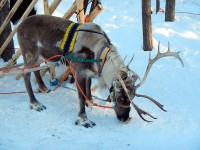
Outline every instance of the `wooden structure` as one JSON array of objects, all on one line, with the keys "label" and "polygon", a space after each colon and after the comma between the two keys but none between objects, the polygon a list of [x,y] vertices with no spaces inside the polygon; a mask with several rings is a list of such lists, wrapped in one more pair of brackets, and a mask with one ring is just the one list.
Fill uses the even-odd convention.
[{"label": "wooden structure", "polygon": [[[86,12],[88,4],[88,0],[75,0],[75,1],[69,9],[63,16],[63,18],[68,19],[70,19],[71,18],[73,14],[77,14],[77,16],[78,22],[82,24],[86,22],[92,22],[103,9],[103,8],[99,0],[93,0],[89,2],[92,2],[91,8],[89,13],[86,18]],[[36,4],[39,1],[37,0],[32,0],[31,4],[29,6],[26,10],[23,15],[20,19],[18,24],[15,26],[5,42],[4,43],[0,48],[0,55],[1,55],[15,34],[17,30],[18,25],[25,19]],[[48,15],[52,15],[53,13],[61,2],[63,0],[54,0],[51,5],[50,5],[48,0],[43,0],[44,10],[44,14]],[[0,35],[6,26],[10,21],[12,17],[22,2],[24,0],[17,0],[17,1],[8,15],[4,21],[2,25],[0,25]],[[21,54],[21,50],[19,49],[18,49],[11,60],[9,62],[5,67],[6,68],[12,68],[17,59],[19,58]],[[55,78],[54,66],[51,66],[50,69],[51,74],[52,78]],[[0,11],[4,6],[7,0],[1,0],[0,5]],[[43,70],[41,74],[45,74],[45,73],[47,69],[45,68],[43,68]],[[22,71],[17,77],[18,80],[22,74]],[[5,74],[7,73],[3,73],[3,76],[7,75]]]}]

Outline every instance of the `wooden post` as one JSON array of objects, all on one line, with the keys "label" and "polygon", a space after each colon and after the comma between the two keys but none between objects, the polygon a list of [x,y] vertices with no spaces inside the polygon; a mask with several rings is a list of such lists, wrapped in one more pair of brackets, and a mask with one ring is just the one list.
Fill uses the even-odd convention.
[{"label": "wooden post", "polygon": [[166,0],[165,13],[165,21],[172,21],[172,23],[175,19],[175,0]]},{"label": "wooden post", "polygon": [[103,9],[102,5],[100,4],[98,4],[92,12],[87,16],[86,21],[87,22],[92,22]]},{"label": "wooden post", "polygon": [[156,15],[160,10],[160,0],[156,0]]},{"label": "wooden post", "polygon": [[84,24],[85,22],[84,11],[83,0],[76,0],[77,6],[77,10],[78,16],[77,14],[78,21],[80,24]]},{"label": "wooden post", "polygon": [[142,0],[142,17],[143,33],[143,50],[146,51],[151,51],[153,48],[152,31],[151,15],[151,0]]},{"label": "wooden post", "polygon": [[54,0],[54,1],[49,8],[50,14],[54,14],[53,13],[58,6],[60,4],[61,0]]},{"label": "wooden post", "polygon": [[[17,25],[10,34],[7,39],[4,43],[0,49],[0,56],[4,50],[7,46],[16,32],[17,30]],[[23,21],[28,15],[31,11],[35,5],[38,1],[39,0],[33,0],[25,12],[22,17],[21,17],[19,22]]]},{"label": "wooden post", "polygon": [[76,3],[73,3],[73,4],[69,9],[64,15],[63,18],[66,19],[70,19],[72,15],[76,12],[77,8],[77,7]]},{"label": "wooden post", "polygon": [[12,17],[22,2],[24,0],[18,0],[15,4],[11,11],[10,11],[8,15],[2,24],[0,28],[0,34],[1,34],[7,25],[10,21]]},{"label": "wooden post", "polygon": [[0,10],[3,8],[6,3],[7,0],[1,0],[0,5]]},{"label": "wooden post", "polygon": [[44,14],[49,15],[50,15],[50,12],[48,0],[43,0],[44,8]]}]

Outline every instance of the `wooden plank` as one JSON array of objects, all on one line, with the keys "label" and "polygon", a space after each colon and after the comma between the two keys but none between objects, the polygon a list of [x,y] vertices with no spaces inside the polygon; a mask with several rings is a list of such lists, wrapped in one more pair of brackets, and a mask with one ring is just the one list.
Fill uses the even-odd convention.
[{"label": "wooden plank", "polygon": [[92,22],[98,15],[103,9],[102,5],[100,4],[98,4],[92,12],[87,16],[86,21],[87,22]]},{"label": "wooden plank", "polygon": [[99,3],[99,1],[97,0],[92,0],[92,2],[89,14],[93,13],[92,12]]},{"label": "wooden plank", "polygon": [[2,79],[2,77],[11,75],[20,74],[31,72],[37,71],[43,69],[49,68],[51,66],[40,66],[42,67],[37,67],[28,69],[20,70],[13,70],[8,72],[0,71],[0,76]]},{"label": "wooden plank", "polygon": [[69,19],[70,19],[72,15],[76,12],[77,8],[77,7],[76,3],[73,3],[73,4],[69,9],[64,15],[63,18],[68,20]]},{"label": "wooden plank", "polygon": [[6,66],[6,67],[10,67],[14,65],[17,59],[20,57],[21,53],[21,49],[17,50],[17,51],[12,58],[12,60],[11,58],[9,62]]},{"label": "wooden plank", "polygon": [[77,13],[78,22],[81,24],[84,24],[85,22],[84,11],[83,0],[76,0],[77,7],[77,11],[78,15]]},{"label": "wooden plank", "polygon": [[1,0],[0,5],[0,10],[3,8],[6,3],[7,0]]},{"label": "wooden plank", "polygon": [[50,15],[50,12],[48,0],[43,0],[44,8],[44,14],[49,15]]},{"label": "wooden plank", "polygon": [[58,6],[60,4],[61,0],[54,0],[54,1],[49,8],[50,14],[51,16],[55,10]]},{"label": "wooden plank", "polygon": [[15,4],[12,9],[9,13],[6,18],[2,24],[0,28],[0,34],[1,34],[7,25],[10,21],[16,11],[22,2],[24,0],[18,0]]},{"label": "wooden plank", "polygon": [[[17,29],[18,26],[16,26],[10,34],[7,39],[4,43],[0,49],[0,55],[1,55],[7,46],[10,42],[15,33],[16,33]],[[19,22],[21,22],[26,18],[33,8],[38,1],[39,0],[33,0],[23,15],[20,19]]]}]

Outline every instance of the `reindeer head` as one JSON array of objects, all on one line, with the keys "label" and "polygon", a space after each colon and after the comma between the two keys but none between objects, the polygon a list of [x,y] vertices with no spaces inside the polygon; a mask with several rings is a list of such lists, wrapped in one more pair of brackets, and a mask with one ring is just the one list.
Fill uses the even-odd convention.
[{"label": "reindeer head", "polygon": [[[120,78],[119,78],[112,83],[112,87],[110,90],[110,94],[111,92],[110,98],[115,104],[115,106],[113,107],[119,120],[124,122],[128,120],[129,118],[129,113],[131,109],[130,104],[129,95],[131,95],[131,98],[132,100],[135,96],[135,90],[134,86],[136,81],[138,80],[139,76],[134,72],[129,69],[129,65],[133,59],[133,57],[128,65],[117,70],[117,73]],[[121,83],[122,81],[126,86],[127,93]]]},{"label": "reindeer head", "polygon": [[149,96],[137,94],[136,91],[144,82],[145,81],[150,70],[153,64],[159,59],[163,57],[172,56],[178,59],[182,64],[183,66],[183,62],[179,55],[179,52],[170,52],[169,42],[168,45],[168,51],[164,53],[160,53],[159,47],[160,43],[158,45],[158,52],[155,58],[153,59],[152,60],[149,56],[149,62],[147,66],[145,74],[142,80],[139,84],[136,85],[136,81],[137,81],[139,77],[135,72],[131,71],[128,67],[132,60],[132,58],[129,64],[127,66],[119,69],[115,68],[117,69],[117,75],[118,79],[115,81],[113,81],[113,86],[110,91],[111,95],[110,96],[111,100],[115,103],[114,109],[119,120],[124,122],[128,120],[129,119],[130,107],[130,103],[134,107],[138,114],[144,121],[150,122],[152,122],[147,120],[141,115],[146,115],[154,119],[158,119],[141,109],[133,102],[134,97],[141,97],[149,99],[151,101],[158,106],[161,110],[166,111],[163,107],[164,106]]},{"label": "reindeer head", "polygon": [[127,94],[128,92],[128,94],[132,96],[131,98],[133,99],[135,95],[135,89],[133,85],[134,85],[138,77],[128,76],[129,75],[125,72],[120,70],[119,73],[120,74],[121,74],[122,79],[125,84],[127,88],[127,93],[124,90],[124,89],[119,79],[115,81],[113,81],[113,85],[111,91],[111,98],[112,100],[115,104],[114,109],[116,113],[118,119],[123,122],[128,120],[129,118],[129,113],[131,109],[130,106],[130,101]]}]

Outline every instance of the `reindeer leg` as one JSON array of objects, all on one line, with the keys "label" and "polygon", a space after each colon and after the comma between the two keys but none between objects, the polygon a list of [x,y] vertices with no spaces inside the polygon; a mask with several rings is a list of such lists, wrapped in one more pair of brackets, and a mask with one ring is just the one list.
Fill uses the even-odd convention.
[{"label": "reindeer leg", "polygon": [[[87,78],[86,87],[86,97],[90,100],[92,100],[91,89],[91,77],[89,77]],[[86,104],[87,107],[90,105],[87,101]]]},{"label": "reindeer leg", "polygon": [[46,93],[49,93],[50,91],[45,85],[40,74],[40,71],[35,71],[34,73],[38,84],[39,86],[39,91]]},{"label": "reindeer leg", "polygon": [[[85,111],[85,98],[81,92],[79,88],[78,87],[78,92],[80,103],[80,110],[78,116],[79,117],[77,121],[75,123],[76,125],[80,125],[86,127],[86,128],[95,126],[96,124],[88,119]],[[79,76],[78,78],[77,76],[77,79],[81,89],[82,89],[83,93],[85,93],[87,96],[87,86],[86,88],[87,82],[86,84],[87,79],[88,78]]]},{"label": "reindeer leg", "polygon": [[30,79],[31,74],[30,72],[28,73],[24,73],[23,77],[24,77],[25,84],[30,100],[30,108],[33,109],[38,110],[36,111],[41,111],[47,108],[44,106],[39,102],[37,100],[34,95],[31,84]]},{"label": "reindeer leg", "polygon": [[86,96],[91,100],[92,100],[91,89],[91,77],[89,77],[88,79],[87,77],[86,88]]}]

